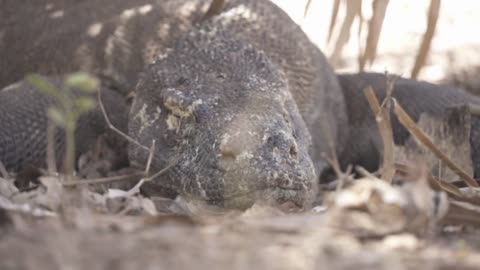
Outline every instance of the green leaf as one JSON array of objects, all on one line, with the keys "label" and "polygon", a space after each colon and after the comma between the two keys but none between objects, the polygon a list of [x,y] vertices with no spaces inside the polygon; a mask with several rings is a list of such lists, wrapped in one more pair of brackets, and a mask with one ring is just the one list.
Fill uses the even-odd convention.
[{"label": "green leaf", "polygon": [[57,125],[63,127],[65,126],[65,119],[64,115],[66,115],[56,108],[52,107],[48,109],[47,114],[50,119]]},{"label": "green leaf", "polygon": [[92,109],[96,106],[96,102],[93,98],[89,97],[79,97],[74,101],[77,108],[80,112],[83,112],[88,111]]},{"label": "green leaf", "polygon": [[94,92],[98,89],[99,83],[98,79],[91,75],[87,73],[83,72],[78,72],[67,76],[65,80],[66,85],[70,87],[85,91],[86,92]]},{"label": "green leaf", "polygon": [[26,80],[33,86],[41,92],[47,95],[55,98],[58,100],[63,100],[64,96],[63,98],[61,91],[59,90],[53,85],[41,76],[37,74],[30,74],[26,76]]}]

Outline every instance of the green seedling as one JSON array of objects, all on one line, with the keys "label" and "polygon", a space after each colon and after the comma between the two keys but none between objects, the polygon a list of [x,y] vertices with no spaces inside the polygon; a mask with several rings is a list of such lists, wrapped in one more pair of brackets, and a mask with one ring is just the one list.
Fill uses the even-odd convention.
[{"label": "green seedling", "polygon": [[[44,94],[52,97],[56,100],[55,105],[50,106],[47,110],[47,116],[55,128],[59,127],[64,129],[65,133],[65,150],[64,169],[68,180],[70,180],[74,174],[75,158],[76,149],[75,148],[75,131],[77,126],[77,122],[80,116],[92,109],[96,106],[96,101],[93,96],[85,95],[81,93],[92,93],[97,91],[99,84],[98,79],[84,72],[78,72],[66,76],[64,80],[63,89],[59,89],[53,85],[40,75],[34,74],[28,75],[25,79]],[[50,146],[54,141],[48,141]]]}]

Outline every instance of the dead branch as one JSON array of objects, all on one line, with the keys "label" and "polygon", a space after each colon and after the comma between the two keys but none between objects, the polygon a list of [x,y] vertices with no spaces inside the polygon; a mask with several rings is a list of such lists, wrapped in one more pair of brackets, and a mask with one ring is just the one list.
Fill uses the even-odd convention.
[{"label": "dead branch", "polygon": [[8,179],[9,178],[9,174],[7,170],[6,169],[6,168],[2,162],[0,160],[0,174],[4,179]]},{"label": "dead branch", "polygon": [[101,95],[101,91],[97,91],[98,102],[105,120],[109,128],[111,129],[119,135],[124,138],[128,141],[134,144],[150,153],[150,148],[143,145],[138,142],[114,126],[111,122],[109,118],[103,103]]},{"label": "dead branch", "polygon": [[307,2],[304,9],[304,18],[306,17],[310,7],[312,0],[307,0]]},{"label": "dead branch", "polygon": [[461,168],[457,165],[449,158],[439,149],[434,145],[430,137],[421,130],[404,110],[398,102],[394,98],[394,111],[401,124],[424,146],[437,156],[440,160],[446,164],[450,169],[464,180],[466,184],[472,187],[479,187],[479,184],[469,175]]},{"label": "dead branch", "polygon": [[56,126],[52,120],[48,118],[47,135],[47,164],[47,168],[49,175],[53,175],[54,173],[58,172],[56,160],[55,145],[55,134]]},{"label": "dead branch", "polygon": [[369,26],[365,49],[363,54],[360,55],[359,63],[359,67],[360,71],[363,71],[366,64],[368,62],[372,64],[376,56],[377,48],[387,7],[390,0],[375,0],[372,4],[373,13],[372,17],[369,22]]},{"label": "dead branch", "polygon": [[427,28],[425,33],[421,44],[417,54],[414,66],[411,73],[411,78],[417,78],[419,73],[421,69],[424,65],[428,54],[435,31],[439,15],[441,0],[431,0],[427,21]]},{"label": "dead branch", "polygon": [[343,48],[348,41],[350,37],[350,32],[354,21],[357,17],[361,18],[361,12],[362,0],[350,0],[346,2],[346,15],[341,28],[340,33],[338,37],[332,54],[330,58],[331,63],[334,65],[337,63],[340,58]]},{"label": "dead branch", "polygon": [[117,176],[107,177],[103,178],[91,179],[78,180],[74,180],[67,182],[62,182],[63,186],[73,186],[89,184],[101,184],[114,182],[127,181],[133,181],[138,180],[138,176],[139,177],[145,176],[143,172],[137,172],[132,174]]},{"label": "dead branch", "polygon": [[391,183],[395,173],[394,162],[394,149],[393,135],[388,111],[381,107],[377,99],[371,86],[369,86],[363,91],[371,108],[376,118],[380,134],[381,135],[384,148],[383,159],[382,179],[383,179],[389,183]]},{"label": "dead branch", "polygon": [[339,9],[340,5],[340,0],[334,0],[333,6],[332,13],[329,26],[329,30],[327,39],[327,43],[329,43],[331,39],[335,25],[338,14]]}]

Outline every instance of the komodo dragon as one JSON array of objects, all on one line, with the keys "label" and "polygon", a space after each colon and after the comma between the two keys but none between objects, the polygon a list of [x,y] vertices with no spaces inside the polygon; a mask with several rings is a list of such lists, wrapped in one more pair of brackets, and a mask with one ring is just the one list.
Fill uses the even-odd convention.
[{"label": "komodo dragon", "polygon": [[[232,0],[226,2],[223,12],[209,20],[198,25],[182,36],[143,73],[136,88],[136,95],[130,112],[129,135],[146,147],[150,147],[155,139],[155,154],[152,164],[153,173],[175,163],[167,172],[145,187],[152,190],[169,190],[187,197],[227,207],[246,208],[259,199],[279,203],[292,202],[298,206],[306,206],[313,198],[317,172],[325,168],[326,164],[319,154],[328,151],[328,139],[336,140],[336,146],[340,148],[346,135],[346,116],[343,99],[335,74],[322,53],[284,11],[269,1],[263,0]],[[130,144],[129,157],[131,161],[142,166],[147,164],[149,153],[135,144]]]},{"label": "komodo dragon", "polygon": [[[283,11],[267,0],[228,0],[222,13],[191,28],[166,50],[161,51],[156,61],[147,67],[136,87],[136,93],[129,120],[129,135],[148,147],[155,140],[155,152],[152,165],[153,172],[174,164],[167,172],[145,186],[146,191],[168,190],[173,193],[227,207],[246,208],[259,198],[279,202],[291,202],[306,207],[313,197],[316,175],[326,167],[319,154],[328,151],[330,140],[336,145],[340,160],[344,165],[349,163],[378,166],[380,140],[373,117],[360,90],[371,83],[380,99],[385,93],[385,80],[382,74],[339,75],[340,87],[332,70],[321,53]],[[398,81],[394,95],[416,120],[421,112],[440,114],[448,107],[475,101],[472,97],[461,92],[425,83],[403,79]],[[129,149],[131,162],[141,165],[146,164],[148,153],[132,144]],[[395,142],[402,143],[407,134],[394,119]],[[473,145],[478,132],[474,123],[471,135],[474,162],[477,151]],[[15,160],[13,167],[21,161]],[[38,145],[33,140],[31,146]],[[15,97],[2,98],[7,100]]]},{"label": "komodo dragon", "polygon": [[[156,139],[155,153],[151,171],[160,170],[179,157],[174,167],[145,187],[145,191],[158,188],[221,206],[245,208],[260,198],[281,203],[290,201],[299,206],[307,206],[313,197],[317,171],[326,166],[318,154],[327,150],[327,138],[338,140],[337,147],[343,146],[342,140],[346,134],[345,130],[336,128],[346,121],[344,104],[336,78],[326,59],[288,15],[270,1],[236,0],[227,1],[221,13],[188,29],[196,14],[187,16],[186,23],[171,29],[173,35],[182,36],[175,43],[159,38],[167,20],[147,8],[134,0],[134,9],[120,10],[133,1],[122,1],[117,6],[94,0],[78,3],[51,0],[24,10],[10,2],[5,5],[0,38],[5,41],[0,52],[6,61],[0,77],[2,83],[20,78],[26,72],[35,71],[48,75],[54,75],[80,68],[100,76],[104,85],[127,89],[136,82],[137,71],[148,59],[148,46],[159,46],[154,52],[158,60],[147,68],[136,88],[136,95],[129,120],[129,134],[147,147]],[[132,163],[145,165],[147,154],[133,145],[129,148]],[[18,21],[44,16],[44,8],[52,19],[35,23],[25,30]],[[160,8],[174,6],[177,1],[164,1],[153,6]],[[184,1],[197,5],[188,5],[190,11],[206,1]],[[177,4],[177,11],[170,16],[178,16],[186,6]],[[316,131],[313,145],[308,127]],[[91,3],[97,3],[107,9],[94,8]],[[133,14],[139,15],[137,21],[128,18]],[[17,8],[20,14],[11,16]],[[163,50],[164,46],[170,44],[171,48]]]},{"label": "komodo dragon", "polygon": [[[348,117],[349,133],[348,140],[344,148],[344,152],[339,154],[339,159],[343,168],[350,164],[361,165],[372,171],[378,169],[383,146],[374,115],[371,111],[363,91],[368,86],[372,86],[378,99],[382,100],[386,97],[387,78],[383,73],[360,73],[358,74],[339,74],[338,79],[342,89],[346,104]],[[393,96],[401,104],[414,121],[418,121],[423,112],[438,119],[445,116],[449,109],[470,104],[480,104],[480,99],[460,89],[447,86],[441,86],[422,81],[417,81],[399,77],[394,80]],[[480,149],[479,145],[480,137],[480,119],[472,114],[470,134],[471,160],[473,164],[474,177],[480,177]],[[392,114],[391,119],[394,141],[395,145],[403,145],[410,134]],[[323,179],[327,178],[328,171],[324,171]]]}]

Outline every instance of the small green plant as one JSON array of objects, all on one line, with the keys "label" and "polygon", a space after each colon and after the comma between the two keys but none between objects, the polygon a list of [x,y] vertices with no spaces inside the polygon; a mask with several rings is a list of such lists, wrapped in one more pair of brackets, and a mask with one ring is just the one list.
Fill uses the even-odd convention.
[{"label": "small green plant", "polygon": [[[83,95],[75,94],[74,90],[86,93],[94,93],[98,88],[99,82],[95,77],[83,72],[78,72],[66,76],[64,80],[63,89],[59,89],[53,85],[43,77],[37,74],[31,74],[26,77],[27,81],[29,82],[40,91],[46,95],[53,97],[56,101],[55,105],[48,108],[47,113],[48,117],[55,127],[62,127],[65,131],[65,150],[64,169],[68,181],[73,176],[75,163],[75,131],[77,126],[77,122],[80,116],[96,106],[96,101],[92,95]],[[48,141],[47,144],[52,144],[52,141]]]}]

